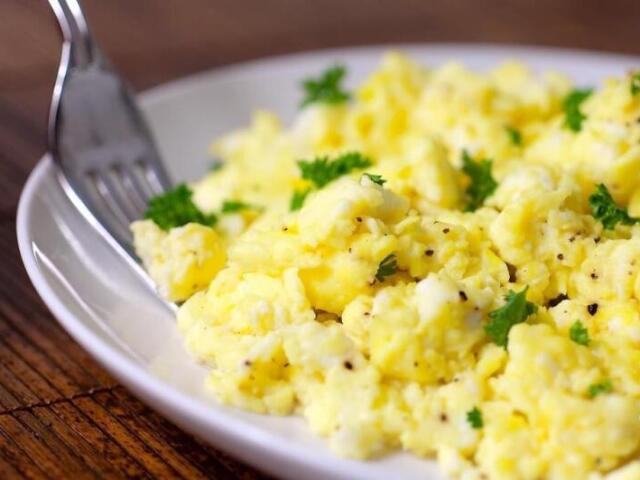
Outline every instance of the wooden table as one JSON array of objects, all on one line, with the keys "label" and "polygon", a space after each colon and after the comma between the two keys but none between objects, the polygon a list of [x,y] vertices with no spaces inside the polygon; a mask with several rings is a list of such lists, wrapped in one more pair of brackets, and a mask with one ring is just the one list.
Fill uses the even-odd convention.
[{"label": "wooden table", "polygon": [[[59,34],[44,0],[4,0],[0,1],[0,223],[0,478],[42,478],[159,477],[263,479],[267,477],[193,438],[139,402],[103,370],[59,327],[33,290],[21,265],[15,240],[15,212],[19,193],[27,175],[45,150],[46,113],[59,50]],[[102,47],[137,90],[197,71],[256,57],[299,50],[368,43],[422,41],[469,41],[525,43],[590,48],[640,54],[640,2],[636,0],[526,0],[512,1],[459,0],[439,1],[415,0],[375,1],[313,0],[85,0],[87,13]]]}]

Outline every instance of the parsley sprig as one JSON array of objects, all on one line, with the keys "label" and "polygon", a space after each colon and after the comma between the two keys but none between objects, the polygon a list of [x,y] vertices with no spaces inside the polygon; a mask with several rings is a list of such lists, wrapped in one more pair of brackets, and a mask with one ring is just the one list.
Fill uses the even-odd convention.
[{"label": "parsley sprig", "polygon": [[607,188],[604,184],[599,184],[589,198],[589,203],[591,207],[593,216],[602,223],[605,229],[613,230],[618,223],[625,225],[631,225],[640,222],[640,219],[636,218],[630,217],[626,209],[621,208],[616,204]]},{"label": "parsley sprig", "polygon": [[590,343],[590,338],[588,330],[582,323],[580,320],[576,320],[571,326],[569,330],[569,335],[571,340],[580,345],[584,346],[588,346]]},{"label": "parsley sprig", "polygon": [[515,128],[510,126],[506,126],[505,129],[513,145],[517,146],[521,146],[522,144],[522,135],[520,131]]},{"label": "parsley sprig", "polygon": [[349,152],[343,154],[332,160],[325,156],[319,157],[312,161],[299,161],[298,164],[301,171],[302,178],[310,181],[318,188],[322,188],[336,179],[357,169],[367,168],[372,165],[371,160],[358,152]]},{"label": "parsley sprig", "polygon": [[382,186],[388,181],[381,176],[382,175],[368,173],[364,173],[363,175],[369,178],[372,182]]},{"label": "parsley sprig", "polygon": [[474,408],[467,412],[466,417],[467,421],[473,429],[480,429],[484,427],[484,422],[482,412],[478,407],[474,407]]},{"label": "parsley sprig", "polygon": [[259,207],[237,200],[224,200],[222,204],[221,211],[223,214],[232,213],[236,213],[243,210],[254,209],[259,209]]},{"label": "parsley sprig", "polygon": [[379,265],[375,275],[375,279],[379,282],[383,282],[387,277],[394,275],[397,271],[397,263],[396,254],[392,253],[383,258]]},{"label": "parsley sprig", "polygon": [[484,159],[476,162],[465,149],[462,154],[463,165],[462,169],[470,178],[471,182],[467,188],[466,193],[468,198],[468,202],[465,208],[466,211],[474,211],[481,206],[487,198],[493,194],[498,184],[492,176],[492,161],[488,159]]},{"label": "parsley sprig", "polygon": [[350,94],[344,90],[341,84],[346,74],[346,70],[344,66],[337,65],[327,69],[317,78],[309,78],[304,80],[302,85],[305,92],[305,96],[300,107],[304,107],[312,103],[327,103],[334,104],[346,102],[350,99]]},{"label": "parsley sprig", "polygon": [[640,72],[636,72],[638,73],[633,74],[631,78],[630,87],[630,91],[632,96],[634,96],[640,93]]},{"label": "parsley sprig", "polygon": [[290,203],[290,211],[295,211],[301,209],[305,201],[307,196],[311,193],[311,188],[300,190],[295,190],[291,198]]},{"label": "parsley sprig", "polygon": [[[354,170],[366,168],[372,165],[371,160],[367,157],[358,152],[348,152],[338,156],[332,160],[327,156],[319,157],[311,161],[298,161],[298,165],[300,169],[302,178],[312,183],[315,188],[322,188],[338,178],[349,173]],[[293,211],[300,209],[303,205],[306,198],[313,189],[309,188],[295,191],[290,202],[290,210]]]},{"label": "parsley sprig", "polygon": [[214,173],[212,172],[216,172],[220,170],[224,167],[224,162],[221,161],[216,159],[211,162],[209,166],[209,172]]},{"label": "parsley sprig", "polygon": [[510,290],[506,297],[506,303],[501,307],[489,313],[490,320],[484,327],[485,331],[498,346],[506,347],[508,343],[508,336],[511,329],[514,325],[524,322],[527,317],[537,312],[537,307],[534,303],[526,301],[528,286],[520,292],[516,293]]},{"label": "parsley sprig", "polygon": [[185,225],[189,223],[196,223],[211,226],[215,225],[217,218],[214,214],[205,214],[193,203],[192,198],[193,192],[186,184],[180,184],[173,189],[153,198],[149,201],[148,208],[144,215],[144,219],[149,219],[153,221],[163,230],[167,230]]},{"label": "parsley sprig", "polygon": [[612,392],[613,388],[613,384],[612,384],[611,380],[607,379],[599,383],[594,384],[588,387],[587,394],[592,399],[600,395]]},{"label": "parsley sprig", "polygon": [[578,133],[582,128],[582,124],[586,117],[582,112],[580,108],[583,102],[592,94],[593,90],[589,88],[585,89],[575,89],[567,95],[563,103],[563,107],[565,115],[565,120],[564,125],[571,130]]}]

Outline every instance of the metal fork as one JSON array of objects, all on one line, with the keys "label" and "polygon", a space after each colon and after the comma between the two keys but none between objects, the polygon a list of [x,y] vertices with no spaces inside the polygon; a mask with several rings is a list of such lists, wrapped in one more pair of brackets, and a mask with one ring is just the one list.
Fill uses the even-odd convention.
[{"label": "metal fork", "polygon": [[60,168],[60,180],[70,199],[83,215],[108,239],[114,241],[135,261],[129,224],[142,216],[150,198],[167,190],[171,184],[150,132],[127,85],[110,66],[98,48],[90,32],[78,0],[48,0],[58,20],[64,40],[59,68],[53,94],[49,117],[49,147],[54,160]]}]

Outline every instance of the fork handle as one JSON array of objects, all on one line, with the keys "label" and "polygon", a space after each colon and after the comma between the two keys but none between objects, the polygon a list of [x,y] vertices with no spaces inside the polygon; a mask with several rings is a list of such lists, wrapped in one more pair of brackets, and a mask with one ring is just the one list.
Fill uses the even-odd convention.
[{"label": "fork handle", "polygon": [[49,3],[57,19],[61,29],[65,43],[70,48],[71,58],[71,66],[83,68],[97,60],[97,53],[96,46],[81,8],[79,0],[48,0]]}]

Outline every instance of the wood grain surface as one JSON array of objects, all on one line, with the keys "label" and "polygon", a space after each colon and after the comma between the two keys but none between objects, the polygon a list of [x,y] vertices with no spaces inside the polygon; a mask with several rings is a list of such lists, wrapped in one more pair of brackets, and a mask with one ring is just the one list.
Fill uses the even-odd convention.
[{"label": "wood grain surface", "polygon": [[[15,214],[19,193],[28,174],[45,150],[46,113],[60,46],[58,30],[44,0],[0,0],[0,249],[0,478],[164,478],[265,479],[264,475],[188,435],[138,401],[103,370],[59,327],[30,285],[19,258],[15,238]],[[640,0],[518,0],[510,1],[460,0],[438,1],[416,0],[250,0],[85,0],[86,13],[103,49],[136,89],[143,89],[196,71],[262,56],[310,49],[370,43],[424,41],[473,41],[554,45],[640,54]]]}]

